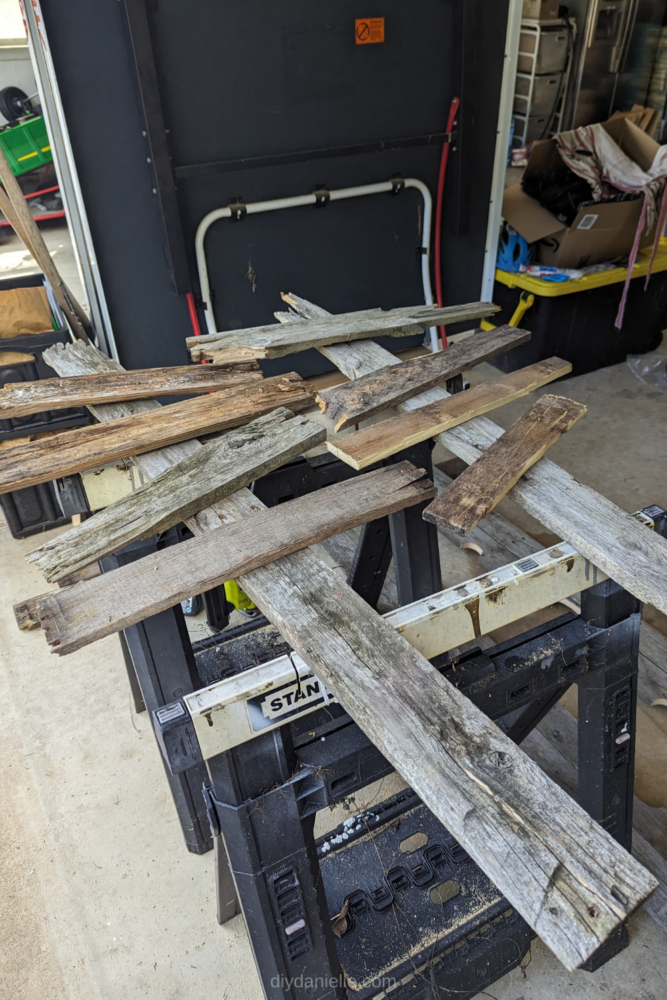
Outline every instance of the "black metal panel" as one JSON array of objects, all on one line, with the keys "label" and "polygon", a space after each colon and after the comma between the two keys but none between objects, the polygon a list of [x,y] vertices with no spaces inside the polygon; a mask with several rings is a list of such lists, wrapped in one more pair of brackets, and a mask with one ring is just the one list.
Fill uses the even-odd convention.
[{"label": "black metal panel", "polygon": [[[342,155],[340,147],[397,142],[443,132],[451,98],[462,89],[461,142],[451,148],[443,244],[445,298],[448,304],[476,299],[480,292],[508,0],[489,5],[479,0],[384,0],[385,43],[359,46],[354,44],[354,20],[364,13],[353,0],[293,0],[279,5],[265,0],[173,0],[130,0],[150,29],[128,39],[123,5],[111,0],[93,4],[80,0],[43,0],[44,16],[121,359],[127,367],[185,361],[184,336],[190,332],[185,301],[171,290],[167,271],[174,266],[179,288],[187,288],[187,269],[196,288],[193,237],[201,217],[239,195],[248,202],[305,193],[321,183],[333,188],[386,180],[394,173],[421,178],[435,194],[441,143]],[[219,329],[269,322],[280,291],[292,289],[335,311],[379,305],[391,307],[423,300],[419,261],[415,253],[422,219],[421,199],[413,189],[394,198],[382,195],[246,218],[241,224],[215,223],[207,247]],[[264,166],[219,173],[181,172],[174,192],[166,161],[177,167],[268,156]],[[305,375],[331,366],[314,351],[266,366],[272,372],[294,366]],[[305,161],[292,154],[329,148],[338,155]],[[137,80],[143,81],[142,100],[137,102]],[[412,339],[392,342],[391,347],[409,346]],[[167,236],[169,264],[163,253],[163,235]],[[275,156],[298,160],[275,165]],[[182,245],[174,207],[180,210]]]},{"label": "black metal panel", "polygon": [[102,0],[92,4],[85,0],[46,0],[41,5],[94,244],[121,362],[128,368],[184,364],[188,361],[184,338],[192,333],[185,300],[173,291],[165,257],[153,175],[146,159],[151,155],[143,127],[133,76],[132,55],[127,41],[122,5],[115,0]]}]

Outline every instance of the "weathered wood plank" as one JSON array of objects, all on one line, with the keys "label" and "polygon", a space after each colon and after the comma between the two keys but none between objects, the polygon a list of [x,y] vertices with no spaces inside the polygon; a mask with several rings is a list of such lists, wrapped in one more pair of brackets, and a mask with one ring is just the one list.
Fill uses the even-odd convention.
[{"label": "weathered wood plank", "polygon": [[[339,641],[336,625],[341,616],[341,608],[336,604],[334,595],[338,586],[348,590],[333,573],[327,585],[330,589],[328,596],[329,604],[319,606],[314,596],[302,595],[295,583],[296,579],[308,581],[323,569],[320,562],[308,552],[300,552],[241,577],[241,583],[265,611],[272,605],[285,605],[285,614],[298,624],[301,615],[306,615],[311,623],[325,623],[332,617],[334,622],[333,635],[334,648],[338,648]],[[252,515],[260,504],[246,488],[188,520],[188,524],[196,534],[219,528],[221,524]],[[514,842],[490,840],[483,836],[482,852],[471,849],[471,853],[489,873],[493,879],[498,868],[497,884],[502,888],[513,878],[514,866],[507,868],[505,864],[506,857],[513,863],[517,856],[522,867],[525,852],[531,853],[530,837],[518,844],[519,855],[514,855]],[[523,894],[512,893],[517,909],[531,921],[536,912],[543,915],[547,921],[556,922],[561,913],[549,914],[544,905],[543,884],[549,883],[549,875],[542,873],[542,884],[536,887],[534,895],[529,891],[530,898],[524,907]],[[563,956],[576,962],[583,959],[576,947],[572,949],[569,921],[564,919],[560,935],[551,933],[549,927],[540,920],[540,925],[548,943],[559,957]],[[137,462],[142,464],[142,468],[146,476],[154,475],[173,460],[172,453],[185,446],[179,445],[167,450],[138,457]],[[472,846],[472,837],[469,833],[468,818],[473,827],[477,825],[478,814],[465,808],[459,815],[457,826],[461,831],[459,838],[464,847]],[[445,808],[450,802],[455,807],[456,801],[450,799],[447,783],[444,779],[437,790],[431,807],[446,823]],[[357,345],[344,345],[324,350],[343,364],[345,359],[350,360],[350,371],[356,363],[363,367],[363,363],[352,349]],[[496,796],[491,790],[489,794],[489,804],[492,809],[495,804],[501,817],[514,817],[512,794]],[[460,723],[458,710],[452,706],[451,719],[443,713],[439,720],[445,733],[450,729],[454,734],[467,731],[467,723]],[[542,816],[562,815],[557,804],[555,808],[549,799]],[[380,364],[390,363],[386,358],[392,359],[392,355],[371,343],[369,347],[385,358]],[[584,836],[580,842],[593,849],[591,853],[594,859],[597,855],[596,844]],[[367,637],[368,642],[373,639],[378,618],[374,618]],[[558,893],[563,885],[563,879],[555,878],[552,891]],[[471,779],[472,788],[483,791],[489,785],[478,786],[475,780]],[[595,937],[585,951],[590,954],[597,944]],[[608,872],[614,870],[614,865],[606,866],[606,853],[601,862]],[[603,940],[609,931],[600,927],[599,939]],[[557,875],[561,868],[550,866],[548,872]],[[402,680],[399,675],[396,687],[397,693],[401,691]],[[420,753],[415,758],[407,751],[406,755],[421,764]],[[328,646],[329,632],[327,628],[323,645]],[[130,403],[116,405],[130,408],[139,404]],[[644,895],[650,891],[652,884],[645,884]],[[187,442],[188,447],[198,447],[198,442]],[[491,855],[487,869],[486,854],[490,849]],[[627,856],[621,851],[620,857],[624,865]],[[424,702],[425,692],[420,691],[420,702]],[[334,606],[333,617],[329,605],[332,599]],[[463,781],[467,781],[467,774],[463,771],[461,777]],[[575,842],[574,851],[581,851],[581,847]],[[594,827],[593,834],[597,835],[602,832]],[[619,851],[618,846],[612,843],[612,850]],[[627,897],[630,905],[634,905],[633,898]],[[98,358],[94,363],[99,365],[104,363]],[[355,601],[360,600],[353,593],[351,599]],[[387,664],[382,660],[382,672]],[[592,884],[594,894],[597,879]],[[516,830],[526,829],[517,824]],[[402,658],[404,651],[404,644],[400,651]],[[616,902],[613,898],[611,904],[612,909]],[[505,774],[512,768],[501,770]],[[488,725],[488,720],[484,720],[483,726]],[[503,760],[499,755],[495,760]],[[429,390],[436,393],[442,390]],[[105,414],[99,414],[103,420]],[[357,661],[350,661],[351,666]]]},{"label": "weathered wood plank", "polygon": [[485,382],[469,390],[371,425],[353,433],[329,440],[327,444],[328,450],[356,469],[362,469],[419,442],[435,437],[445,430],[526,395],[550,382],[572,371],[571,364],[558,358],[549,358],[522,369]]},{"label": "weathered wood plank", "polygon": [[52,409],[83,406],[91,404],[150,398],[173,395],[192,395],[231,389],[241,384],[260,380],[264,377],[256,362],[247,362],[237,365],[193,365],[147,369],[114,373],[103,373],[65,378],[46,379],[33,382],[8,382],[0,392],[0,417],[6,419],[20,417]]},{"label": "weathered wood plank", "polygon": [[460,535],[466,535],[487,513],[493,509],[525,472],[537,462],[551,446],[586,413],[585,405],[563,397],[547,394],[538,400],[480,457],[463,472],[423,513],[424,519],[436,524],[440,523]]},{"label": "weathered wood plank", "polygon": [[[547,775],[569,794],[576,798],[578,782],[576,759],[577,736],[575,723],[574,733],[568,725],[568,739],[573,741],[569,746],[563,738],[553,738],[553,731],[560,732],[564,712],[569,715],[562,706],[555,706],[534,731],[530,733],[522,743],[522,747]],[[657,889],[645,903],[646,910],[663,930],[667,931],[667,862],[653,846],[646,834],[646,826],[641,817],[643,803],[635,797],[634,801],[635,811],[632,852],[635,858],[654,875],[659,884]],[[574,747],[575,761],[571,760],[571,754],[567,751]]]},{"label": "weathered wood plank", "polygon": [[423,501],[433,496],[435,489],[422,470],[403,462],[331,486],[327,489],[288,502],[226,527],[213,537],[206,535],[163,550],[103,575],[95,580],[40,601],[40,618],[49,644],[60,654],[66,654],[172,606],[194,593],[201,593],[334,534]]},{"label": "weathered wood plank", "polygon": [[530,339],[531,333],[506,325],[490,331],[481,331],[469,338],[440,351],[396,365],[387,366],[362,378],[320,391],[316,398],[324,415],[333,421],[336,432],[371,417],[451,378]]},{"label": "weathered wood plank", "polygon": [[292,324],[279,323],[261,327],[223,332],[188,338],[186,342],[193,362],[207,357],[219,362],[243,361],[253,358],[274,358],[316,347],[378,336],[411,336],[422,332],[433,325],[476,319],[494,314],[499,309],[491,303],[472,303],[464,305],[441,308],[434,306],[417,306],[386,311],[374,310],[344,314]]},{"label": "weathered wood plank", "polygon": [[286,557],[270,569],[283,572],[282,586],[262,568],[241,577],[241,585],[320,679],[329,686],[355,720],[568,968],[578,967],[655,887],[655,880],[480,712],[336,575],[306,553]]},{"label": "weathered wood plank", "polygon": [[49,582],[62,579],[77,570],[132,542],[163,531],[296,457],[325,440],[326,431],[302,415],[294,416],[287,408],[280,408],[205,445],[139,489],[99,512],[76,528],[52,539],[27,555],[27,560],[36,563]]},{"label": "weathered wood plank", "polygon": [[281,405],[298,412],[312,405],[314,392],[295,372],[260,381],[239,385],[231,393],[217,392],[108,422],[74,429],[10,449],[0,455],[0,493],[23,488],[195,437],[199,433],[209,433],[238,426]]}]

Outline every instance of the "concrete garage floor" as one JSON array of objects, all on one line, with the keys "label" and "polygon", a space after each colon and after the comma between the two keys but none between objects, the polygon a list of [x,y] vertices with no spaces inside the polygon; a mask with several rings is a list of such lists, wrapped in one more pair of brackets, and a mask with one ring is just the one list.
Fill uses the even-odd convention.
[{"label": "concrete garage floor", "polygon": [[[11,605],[47,589],[41,576],[22,557],[43,539],[13,540],[3,522],[0,531],[0,706],[0,998],[10,1000],[121,1000],[138,996],[156,1000],[192,1000],[205,996],[221,1000],[259,1000],[262,995],[241,917],[222,927],[216,924],[212,854],[197,857],[186,852],[147,715],[134,715],[118,640],[115,635],[63,659],[50,654],[40,632],[18,632]],[[556,390],[589,405],[588,415],[550,452],[550,457],[629,511],[653,502],[667,505],[667,442],[663,430],[667,416],[667,395],[640,383],[624,364],[560,383]],[[539,941],[534,944],[529,961],[480,995],[501,1000],[594,1000],[664,1000],[667,977],[666,934],[642,911],[630,920],[631,947],[595,974],[567,973]],[[640,733],[638,794],[652,805],[667,805],[665,737],[645,727]],[[448,584],[477,573],[475,555],[452,549],[443,566]],[[554,537],[507,500],[502,512],[547,545]],[[399,781],[387,779],[381,787],[356,796],[356,808],[393,793]],[[505,427],[531,404],[530,398],[496,411],[494,418]],[[667,620],[648,608],[650,622],[667,634]],[[494,376],[495,370],[486,365],[472,373],[474,382]],[[339,816],[323,816],[321,825],[332,826]]]}]

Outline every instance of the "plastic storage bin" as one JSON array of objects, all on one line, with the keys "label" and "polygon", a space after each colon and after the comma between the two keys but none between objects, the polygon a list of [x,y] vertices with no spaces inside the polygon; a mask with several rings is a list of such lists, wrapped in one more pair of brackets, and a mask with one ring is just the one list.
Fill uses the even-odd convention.
[{"label": "plastic storage bin", "polygon": [[69,523],[71,518],[64,515],[58,503],[53,483],[45,483],[8,493],[0,496],[0,504],[12,536],[18,539]]},{"label": "plastic storage bin", "polygon": [[502,371],[509,372],[552,356],[557,356],[573,363],[573,376],[623,362],[628,354],[641,354],[655,349],[661,342],[663,329],[667,326],[667,241],[662,238],[647,291],[643,291],[651,249],[641,252],[634,269],[622,328],[618,331],[614,325],[627,271],[623,266],[588,275],[580,279],[558,283],[497,270],[493,300],[502,310],[494,319],[497,325],[509,322],[521,299],[535,297],[517,324],[532,332],[531,340],[493,359],[491,363]]}]

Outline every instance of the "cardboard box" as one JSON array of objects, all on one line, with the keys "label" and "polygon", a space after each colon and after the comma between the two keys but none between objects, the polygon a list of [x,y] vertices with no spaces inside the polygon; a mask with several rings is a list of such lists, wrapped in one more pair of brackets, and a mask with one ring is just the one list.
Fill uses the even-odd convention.
[{"label": "cardboard box", "polygon": [[524,19],[538,20],[542,21],[559,19],[559,4],[558,0],[523,0],[523,10],[522,15]]},{"label": "cardboard box", "polygon": [[[506,221],[530,243],[537,242],[537,261],[546,265],[568,268],[578,268],[615,259],[630,253],[641,213],[643,197],[621,202],[593,203],[582,207],[570,227],[564,227],[563,222],[523,191],[519,183],[505,190],[502,213]],[[604,128],[625,153],[644,170],[649,169],[660,145],[625,117],[603,123]],[[561,170],[566,174],[569,170],[560,157],[556,143],[553,139],[535,144],[524,173],[524,177],[546,170]],[[655,230],[641,235],[640,247],[652,246]]]}]

